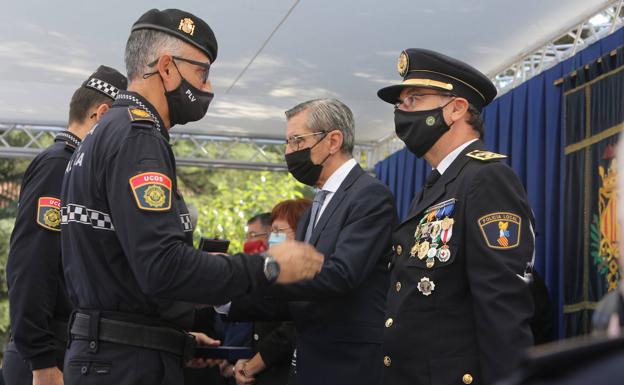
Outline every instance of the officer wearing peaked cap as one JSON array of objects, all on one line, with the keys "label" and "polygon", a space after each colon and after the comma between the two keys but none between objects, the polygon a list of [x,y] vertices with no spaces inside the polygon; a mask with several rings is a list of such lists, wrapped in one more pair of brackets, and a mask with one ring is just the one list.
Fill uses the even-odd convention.
[{"label": "officer wearing peaked cap", "polygon": [[[188,303],[219,304],[273,283],[289,283],[311,278],[320,270],[323,259],[311,246],[292,242],[270,248],[266,255],[208,255],[192,247],[192,227],[189,214],[177,187],[175,160],[169,140],[169,129],[176,125],[199,120],[205,115],[212,98],[209,70],[217,55],[217,43],[211,28],[197,16],[177,9],[155,10],[143,14],[132,28],[126,47],[125,59],[129,82],[128,91],[119,94],[110,111],[86,137],[68,165],[63,182],[61,215],[63,264],[69,295],[76,309],[70,322],[70,340],[64,375],[65,384],[183,384],[182,366],[193,359],[196,342],[213,345],[218,342],[200,333],[190,334],[205,315]],[[195,365],[206,365],[204,360],[192,360]]]},{"label": "officer wearing peaked cap", "polygon": [[62,178],[68,162],[83,137],[111,106],[117,94],[127,86],[126,78],[112,67],[100,66],[74,93],[70,103],[68,129],[55,136],[54,143],[37,155],[26,170],[21,187],[15,226],[11,236],[10,249],[7,264],[11,328],[11,340],[4,353],[3,372],[6,383],[10,385],[23,384],[41,383],[54,385],[62,383],[63,358],[67,336],[67,323],[71,308],[66,292],[61,263],[60,212],[60,195]]},{"label": "officer wearing peaked cap", "polygon": [[488,78],[474,68],[456,59],[426,49],[407,49],[400,54],[397,67],[403,82],[380,89],[377,96],[395,106],[394,113],[396,133],[410,151],[426,160],[433,168],[422,191],[414,198],[408,217],[393,233],[394,257],[387,303],[383,355],[380,364],[385,366],[384,384],[492,384],[510,371],[516,364],[523,350],[533,344],[529,322],[534,310],[524,272],[532,260],[534,246],[533,219],[524,188],[515,173],[502,160],[506,156],[486,151],[480,138],[485,134],[480,112],[496,95],[496,89]]}]

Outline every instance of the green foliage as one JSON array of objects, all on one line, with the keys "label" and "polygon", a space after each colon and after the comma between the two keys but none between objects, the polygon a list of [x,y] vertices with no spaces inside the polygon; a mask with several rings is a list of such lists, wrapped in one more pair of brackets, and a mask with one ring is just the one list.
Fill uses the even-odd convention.
[{"label": "green foliage", "polygon": [[[14,223],[14,218],[5,218],[0,220],[0,346],[3,346],[3,342],[7,340],[9,329],[9,309],[8,292],[6,278],[6,264],[8,255],[10,235],[12,231]],[[2,356],[2,351],[0,351],[0,356]]]},{"label": "green foliage", "polygon": [[[228,238],[231,242],[229,251],[233,253],[242,251],[245,238],[245,229],[247,220],[256,214],[269,211],[280,201],[313,195],[311,188],[299,183],[287,173],[264,171],[220,170],[210,172],[209,184],[205,184],[205,192],[185,196],[185,201],[194,205],[200,211],[195,236]],[[180,181],[188,190],[194,181],[188,179],[188,174],[179,177]],[[194,171],[190,169],[185,169],[184,173]]]}]

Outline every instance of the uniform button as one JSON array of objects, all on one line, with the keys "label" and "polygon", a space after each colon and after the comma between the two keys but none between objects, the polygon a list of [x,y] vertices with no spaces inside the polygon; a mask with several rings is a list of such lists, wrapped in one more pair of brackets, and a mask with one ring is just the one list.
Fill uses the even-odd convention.
[{"label": "uniform button", "polygon": [[81,369],[81,374],[86,375],[88,371],[88,367],[86,366],[82,366]]},{"label": "uniform button", "polygon": [[402,285],[401,287],[401,282],[396,282],[395,287],[397,292],[400,292]]},{"label": "uniform button", "polygon": [[402,247],[399,243],[399,245],[396,245],[396,253],[397,255],[401,255],[403,250],[402,251]]},{"label": "uniform button", "polygon": [[463,383],[468,385],[472,384],[473,380],[473,378],[471,374],[467,373],[463,375],[462,380]]},{"label": "uniform button", "polygon": [[95,349],[96,345],[96,342],[95,341],[91,341],[89,344],[90,349]]},{"label": "uniform button", "polygon": [[392,270],[393,265],[392,262],[389,262],[387,266],[387,267],[389,271]]},{"label": "uniform button", "polygon": [[392,318],[388,318],[385,323],[385,325],[387,328],[391,327],[393,323],[393,319]]},{"label": "uniform button", "polygon": [[384,356],[384,364],[386,367],[390,367],[391,363],[391,360],[389,356]]},{"label": "uniform button", "polygon": [[259,340],[259,335],[255,333],[253,336],[254,340],[257,341]]}]

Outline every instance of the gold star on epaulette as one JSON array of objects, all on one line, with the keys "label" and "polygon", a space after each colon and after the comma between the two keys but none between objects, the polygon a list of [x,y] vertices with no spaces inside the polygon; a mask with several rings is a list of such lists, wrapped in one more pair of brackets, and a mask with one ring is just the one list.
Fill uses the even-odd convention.
[{"label": "gold star on epaulette", "polygon": [[479,160],[484,161],[496,160],[501,159],[507,158],[507,156],[505,155],[500,154],[488,151],[480,150],[476,150],[466,154],[468,157]]},{"label": "gold star on epaulette", "polygon": [[146,111],[142,109],[135,107],[129,107],[128,109],[131,121],[146,121],[150,122],[155,123],[155,122],[151,115]]}]

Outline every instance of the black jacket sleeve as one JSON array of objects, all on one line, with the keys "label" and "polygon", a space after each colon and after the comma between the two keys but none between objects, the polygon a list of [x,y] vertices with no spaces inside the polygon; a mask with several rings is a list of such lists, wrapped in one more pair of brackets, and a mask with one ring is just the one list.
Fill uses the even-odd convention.
[{"label": "black jacket sleeve", "polygon": [[[484,383],[491,383],[511,372],[520,359],[523,349],[530,347],[533,343],[530,328],[530,320],[533,314],[533,305],[528,284],[524,276],[528,264],[532,261],[534,250],[534,235],[532,227],[532,214],[528,205],[523,187],[514,172],[506,165],[496,162],[484,166],[473,180],[466,199],[466,239],[472,240],[466,246],[468,280],[472,294],[476,326],[479,357]],[[519,231],[518,245],[513,247],[502,247],[498,244],[488,240],[482,226],[483,218],[495,213],[508,213],[520,219],[520,225],[512,231]]]},{"label": "black jacket sleeve", "polygon": [[296,333],[294,324],[291,322],[283,322],[269,333],[258,343],[257,350],[261,357],[267,367],[271,367],[277,364],[290,362],[296,343]]},{"label": "black jacket sleeve", "polygon": [[257,291],[250,295],[234,299],[231,304],[229,312],[227,316],[227,321],[287,321],[292,320],[289,307],[288,302],[276,300],[271,298],[267,298],[266,294],[269,288],[266,288],[261,290]]},{"label": "black jacket sleeve", "polygon": [[162,174],[172,181],[171,190],[175,189],[175,172],[171,150],[163,138],[149,130],[135,129],[134,133],[126,139],[116,154],[112,155],[108,162],[105,174],[107,199],[116,233],[134,275],[142,291],[147,295],[159,298],[209,304],[227,303],[231,298],[249,293],[254,288],[268,285],[263,272],[263,259],[257,255],[250,256],[241,254],[231,256],[206,254],[186,244],[180,221],[179,211],[171,191],[161,191],[170,195],[171,208],[158,211],[141,209],[129,180],[142,173],[150,172]]},{"label": "black jacket sleeve", "polygon": [[37,223],[38,211],[38,198],[43,197],[60,198],[60,188],[67,160],[61,157],[54,157],[31,165],[25,174],[19,201],[19,207],[12,236],[7,264],[7,279],[9,290],[11,329],[17,350],[32,370],[57,366],[55,353],[56,347],[55,338],[50,325],[53,318],[57,292],[61,276],[60,267],[60,232],[45,228]]}]

